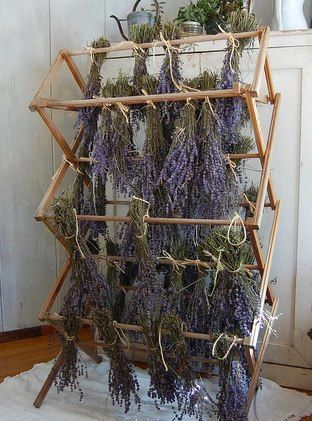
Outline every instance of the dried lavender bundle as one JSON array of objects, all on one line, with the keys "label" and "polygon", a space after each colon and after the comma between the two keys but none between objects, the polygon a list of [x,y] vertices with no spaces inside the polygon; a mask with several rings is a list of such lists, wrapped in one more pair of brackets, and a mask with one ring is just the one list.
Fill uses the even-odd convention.
[{"label": "dried lavender bundle", "polygon": [[204,419],[205,406],[212,403],[212,400],[203,386],[200,387],[197,376],[192,367],[190,356],[190,352],[183,333],[186,328],[186,324],[175,314],[170,312],[161,318],[161,328],[167,330],[169,334],[166,343],[165,354],[170,353],[175,357],[170,360],[170,365],[168,370],[173,370],[176,377],[176,381],[178,408],[178,419],[182,419],[183,415],[194,416],[200,420]]},{"label": "dried lavender bundle", "polygon": [[160,405],[169,404],[173,404],[177,399],[176,374],[171,370],[167,370],[164,364],[159,345],[159,334],[160,316],[153,315],[148,321],[143,315],[140,318],[140,323],[143,328],[143,332],[145,340],[149,349],[149,361],[148,372],[150,376],[150,384],[148,392],[148,396],[154,401],[156,408],[160,410]]},{"label": "dried lavender bundle", "polygon": [[[247,421],[248,419],[246,411],[248,400],[248,391],[251,378],[250,378],[247,361],[243,346],[239,345],[232,349],[228,357],[224,360],[219,361],[219,391],[217,396],[218,400],[218,416],[219,420],[230,421],[234,420],[243,421]],[[221,340],[217,349],[218,355],[225,355],[230,345]]]},{"label": "dried lavender bundle", "polygon": [[[100,71],[108,53],[100,53],[92,54],[92,49],[109,47],[110,44],[106,38],[102,37],[92,42],[90,48],[91,65],[88,77],[88,82],[84,94],[84,99],[92,99],[96,96],[100,96],[101,86],[101,76]],[[93,141],[95,133],[97,129],[97,123],[100,112],[100,108],[96,107],[89,107],[79,109],[76,126],[83,124],[84,128],[83,139],[82,143],[87,150],[91,151],[93,146]]]},{"label": "dried lavender bundle", "polygon": [[[138,165],[135,164],[138,157],[138,153],[133,142],[133,137],[131,125],[129,122],[128,114],[129,110],[121,104],[108,108],[104,108],[102,112],[100,126],[95,138],[95,143],[92,155],[94,162],[92,166],[92,173],[95,180],[100,180],[103,185],[110,176],[112,178],[114,189],[125,196],[131,195],[136,184],[138,173]],[[132,95],[133,91],[127,77],[120,72],[115,82],[108,80],[103,88],[102,93],[104,97],[116,97]]]},{"label": "dried lavender bundle", "polygon": [[166,300],[163,282],[159,277],[156,268],[156,262],[150,251],[147,236],[147,225],[144,221],[144,216],[148,215],[149,209],[149,205],[147,202],[137,198],[133,198],[130,207],[129,215],[132,221],[134,230],[136,249],[136,254],[138,258],[138,287],[132,297],[131,311],[132,317],[137,319],[143,317],[149,321],[151,317],[161,313],[166,305]]},{"label": "dried lavender bundle", "polygon": [[[156,91],[157,94],[172,93],[180,92],[183,87],[180,87],[182,83],[181,66],[180,53],[177,47],[170,47],[169,44],[166,48],[165,56],[159,73]],[[160,113],[162,118],[162,122],[165,128],[169,129],[169,134],[172,124],[173,126],[175,120],[179,117],[181,106],[179,102],[170,102],[166,101],[161,103],[160,104]],[[180,39],[180,33],[176,24],[172,22],[169,22],[162,27],[162,32],[163,39],[167,40]]]},{"label": "dried lavender bundle", "polygon": [[73,206],[72,196],[68,192],[64,192],[61,196],[54,200],[52,207],[55,222],[59,228],[61,233],[66,239],[72,256],[73,262],[71,280],[71,285],[65,297],[64,310],[68,307],[76,311],[76,315],[85,316],[88,314],[88,307],[95,304],[99,307],[109,307],[112,300],[112,289],[107,280],[101,272],[91,254],[86,240],[79,231],[79,227],[78,222],[75,217],[75,210]]},{"label": "dried lavender bundle", "polygon": [[61,364],[54,382],[58,393],[62,392],[66,388],[70,388],[71,391],[78,391],[80,394],[80,401],[83,397],[83,392],[79,383],[79,377],[83,375],[86,371],[86,367],[79,353],[76,342],[81,325],[80,317],[79,319],[72,310],[68,309],[64,315],[64,333],[57,332],[57,335],[61,342],[61,351],[60,356],[61,360]]},{"label": "dried lavender bundle", "polygon": [[186,103],[181,113],[181,118],[175,131],[170,149],[165,161],[159,178],[157,182],[157,186],[162,186],[167,192],[170,198],[171,208],[172,211],[177,211],[183,214],[183,210],[186,208],[190,193],[190,183],[193,177],[193,166],[196,161],[198,151],[197,147],[198,143],[195,130],[196,122],[196,110],[192,103]]},{"label": "dried lavender bundle", "polygon": [[125,414],[129,411],[131,404],[132,395],[135,403],[140,411],[139,385],[135,371],[132,365],[127,358],[123,349],[127,344],[128,339],[123,334],[123,338],[114,325],[111,312],[107,310],[101,310],[95,309],[91,316],[95,326],[98,330],[100,340],[104,341],[109,347],[104,349],[105,354],[109,357],[110,361],[109,382],[109,390],[112,400],[114,406],[116,403],[120,406],[125,408]]},{"label": "dried lavender bundle", "polygon": [[[241,129],[246,115],[242,98],[228,98],[226,99],[221,99],[217,101],[218,106],[217,111],[219,125],[219,129],[222,140],[222,146],[223,150],[226,154],[234,152],[235,147],[239,141]],[[232,41],[228,41],[227,52],[224,59],[219,89],[232,89],[234,82],[239,82],[241,77],[239,67],[240,59],[244,50],[252,44],[253,40],[248,38],[239,40],[239,44],[233,47]],[[249,13],[245,10],[232,12],[228,21],[228,31],[232,33],[253,31],[257,29],[259,23],[256,19],[254,15]]]}]

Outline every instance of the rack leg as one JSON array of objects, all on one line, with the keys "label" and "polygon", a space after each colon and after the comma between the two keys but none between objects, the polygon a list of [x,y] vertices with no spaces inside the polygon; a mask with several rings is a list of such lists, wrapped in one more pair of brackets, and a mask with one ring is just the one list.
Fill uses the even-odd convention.
[{"label": "rack leg", "polygon": [[36,408],[40,408],[44,400],[54,381],[57,375],[61,365],[62,361],[62,359],[61,354],[59,354],[47,378],[44,383],[35,400],[33,404]]},{"label": "rack leg", "polygon": [[[249,388],[248,399],[247,413],[249,412],[252,401],[254,397],[259,379],[261,369],[265,354],[266,349],[271,335],[271,328],[272,324],[267,327],[263,339],[262,343],[256,363]],[[271,315],[274,317],[278,306],[278,298],[276,297],[273,304]]]}]

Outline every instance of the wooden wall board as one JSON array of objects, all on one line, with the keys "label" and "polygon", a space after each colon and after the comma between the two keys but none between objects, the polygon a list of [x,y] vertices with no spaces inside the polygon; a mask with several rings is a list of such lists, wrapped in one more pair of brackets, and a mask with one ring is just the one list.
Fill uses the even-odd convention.
[{"label": "wooden wall board", "polygon": [[3,330],[9,330],[37,325],[36,314],[40,308],[40,304],[48,291],[48,283],[55,274],[55,259],[54,240],[42,227],[34,221],[33,216],[39,201],[47,187],[48,181],[52,174],[51,160],[52,143],[49,135],[38,118],[31,118],[28,108],[29,103],[50,65],[49,40],[49,0],[35,0],[31,2],[13,0],[0,3],[0,25],[1,29],[0,46],[1,67],[0,88],[0,106],[2,115],[0,120],[1,140],[1,152],[0,165],[1,169],[0,186],[1,205],[0,209],[1,275],[2,281],[1,292],[2,298]]}]

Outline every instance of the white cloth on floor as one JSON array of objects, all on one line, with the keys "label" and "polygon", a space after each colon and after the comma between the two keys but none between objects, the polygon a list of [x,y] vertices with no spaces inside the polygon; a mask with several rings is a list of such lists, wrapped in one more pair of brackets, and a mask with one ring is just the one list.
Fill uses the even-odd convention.
[{"label": "white cloth on floor", "polygon": [[[137,373],[140,386],[140,393],[142,404],[141,412],[137,411],[134,405],[126,415],[121,407],[112,405],[108,390],[108,379],[109,363],[105,361],[98,365],[86,359],[88,368],[88,378],[80,377],[80,383],[84,393],[83,401],[79,402],[79,392],[71,392],[67,390],[58,395],[53,385],[40,409],[36,409],[32,404],[52,366],[52,362],[35,365],[31,370],[16,376],[6,378],[0,386],[0,421],[18,421],[86,421],[90,420],[117,421],[171,421],[173,417],[173,412],[170,405],[163,407],[160,411],[155,408],[153,401],[146,396],[149,383],[147,371],[138,369]],[[270,380],[263,379],[262,386],[258,391],[254,400],[248,417],[248,421],[299,421],[301,417],[312,414],[312,398],[302,393],[282,388]],[[206,386],[211,396],[215,395],[217,388],[217,378],[205,380]],[[185,420],[194,419],[185,416]]]}]

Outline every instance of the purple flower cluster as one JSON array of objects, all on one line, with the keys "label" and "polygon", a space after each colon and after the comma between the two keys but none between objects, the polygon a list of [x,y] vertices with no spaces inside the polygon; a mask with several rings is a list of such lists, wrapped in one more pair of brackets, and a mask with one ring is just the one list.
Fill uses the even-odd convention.
[{"label": "purple flower cluster", "polygon": [[246,412],[248,397],[248,391],[250,382],[250,378],[244,354],[244,349],[238,348],[227,360],[220,362],[219,379],[218,405],[218,416],[220,420],[229,421],[235,420],[240,421],[246,421],[248,420]]},{"label": "purple flower cluster", "polygon": [[[217,100],[217,107],[216,112],[219,130],[221,138],[223,152],[227,154],[235,152],[233,151],[238,142],[240,137],[241,126],[243,110],[243,102],[242,98],[226,98]],[[230,89],[233,87],[233,83],[238,80],[238,76],[231,66],[231,54],[229,51],[225,56],[219,89]]]},{"label": "purple flower cluster", "polygon": [[[165,161],[157,183],[157,185],[162,186],[170,196],[171,208],[174,212],[181,210],[183,214],[189,194],[190,181],[193,179],[193,166],[196,161],[198,153],[197,144],[197,139],[192,128],[183,126],[176,130],[173,139],[170,149]],[[184,113],[192,112],[189,105],[185,109]]]},{"label": "purple flower cluster", "polygon": [[[182,83],[182,78],[180,68],[181,67],[179,54],[176,52],[170,52],[166,51],[166,55],[160,70],[156,92],[157,94],[172,93],[179,92],[178,86]],[[181,108],[180,102],[170,102],[166,101],[160,104],[160,112],[163,124],[168,125],[178,118]],[[169,55],[171,53],[171,61]]]}]

